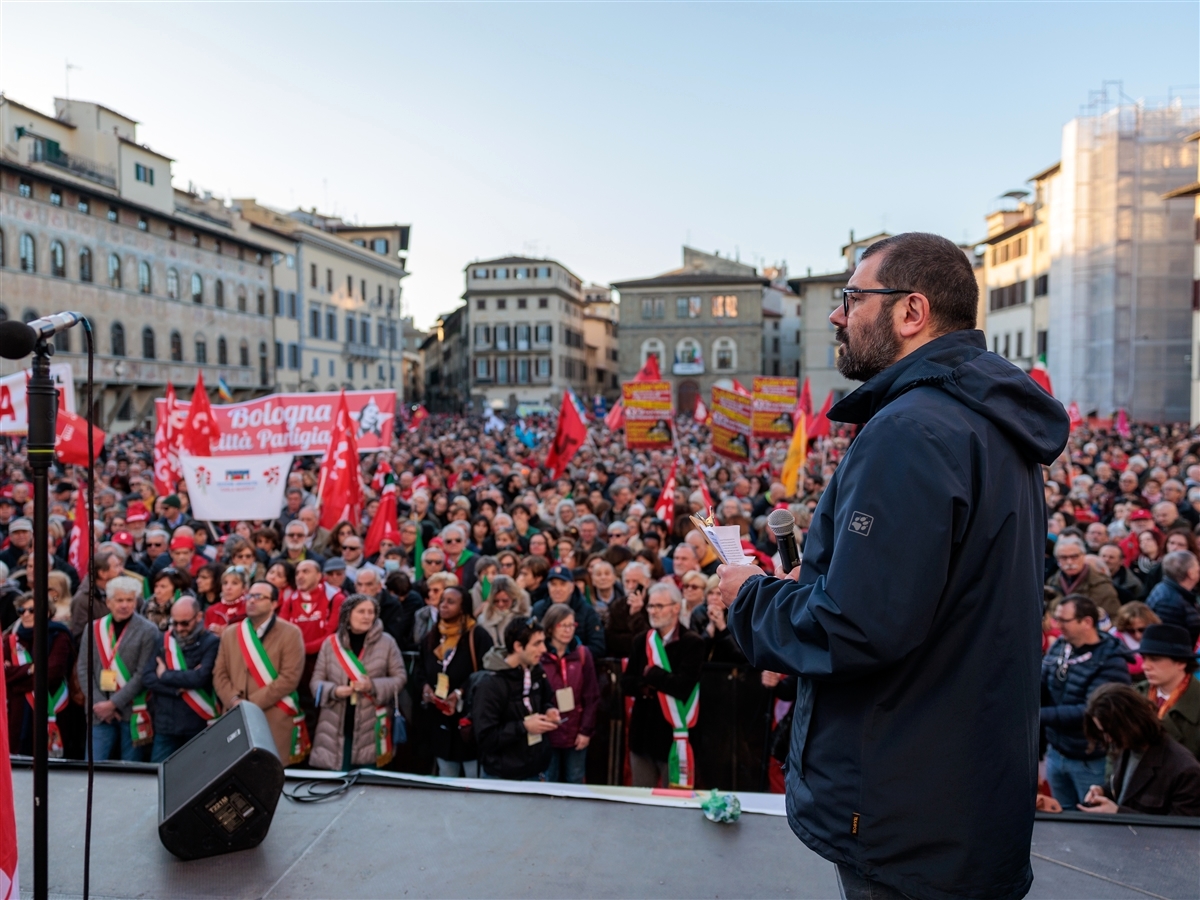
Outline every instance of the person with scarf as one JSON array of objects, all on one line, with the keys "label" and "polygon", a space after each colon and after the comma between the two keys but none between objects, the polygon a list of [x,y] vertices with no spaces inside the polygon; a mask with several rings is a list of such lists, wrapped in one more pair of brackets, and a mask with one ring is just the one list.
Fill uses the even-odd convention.
[{"label": "person with scarf", "polygon": [[181,596],[182,592],[190,587],[191,578],[173,567],[168,567],[156,573],[151,580],[151,594],[144,604],[143,615],[163,632],[168,628],[170,620],[170,611],[173,603]]},{"label": "person with scarf", "polygon": [[131,577],[119,576],[108,580],[105,587],[107,614],[94,620],[89,634],[86,627],[78,657],[76,675],[81,690],[87,691],[90,659],[92,682],[91,704],[94,715],[92,730],[92,746],[95,760],[108,760],[115,751],[123,761],[145,761],[147,746],[153,741],[153,731],[143,678],[146,661],[152,657],[161,638],[158,628],[135,611],[141,596],[141,583]]},{"label": "person with scarf", "polygon": [[[9,749],[12,754],[32,755],[34,711],[33,704],[34,678],[32,661],[35,619],[34,601],[31,594],[24,594],[14,603],[19,618],[3,636],[2,650],[7,698]],[[48,624],[49,651],[47,668],[49,689],[50,751],[52,756],[61,757],[63,753],[62,739],[55,719],[68,702],[67,678],[73,649],[69,631],[65,625],[51,618]],[[55,608],[51,604],[49,612],[53,614]]]},{"label": "person with scarf", "polygon": [[221,589],[220,602],[209,606],[204,613],[204,622],[206,628],[219,636],[231,625],[236,624],[246,617],[244,596],[249,583],[244,571],[239,567],[230,567],[221,575]]},{"label": "person with scarf", "polygon": [[286,766],[301,761],[309,750],[308,732],[297,692],[304,669],[304,640],[299,627],[278,617],[279,594],[274,586],[266,582],[257,582],[251,586],[245,597],[246,618],[223,631],[213,674],[213,684],[220,702],[226,711],[241,702],[251,702],[264,711],[275,741],[278,758]]},{"label": "person with scarf", "polygon": [[219,713],[213,688],[213,672],[221,639],[204,627],[199,601],[189,594],[183,594],[169,608],[169,630],[158,643],[155,652],[143,668],[143,684],[153,697],[154,735],[150,762],[163,762],[190,739],[204,730]]},{"label": "person with scarf", "polygon": [[467,548],[467,530],[464,524],[453,522],[442,528],[440,537],[445,555],[445,570],[457,576],[461,587],[467,592],[474,585],[477,555]]},{"label": "person with scarf", "polygon": [[1200,680],[1194,677],[1199,665],[1188,631],[1179,625],[1156,624],[1145,627],[1139,649],[1146,681],[1135,688],[1152,702],[1167,734],[1184,746],[1192,755],[1200,759]]},{"label": "person with scarf", "polygon": [[493,646],[492,639],[464,609],[464,592],[459,587],[447,586],[441,594],[436,625],[423,639],[419,664],[421,675],[421,724],[431,742],[439,777],[478,777],[478,762],[475,749],[464,743],[458,726],[462,711],[462,694],[470,675],[479,670],[484,654]]},{"label": "person with scarf", "polygon": [[[1082,539],[1073,535],[1063,535],[1056,541],[1054,553],[1059,570],[1046,584],[1060,596],[1081,595],[1090,598],[1104,614],[1106,618],[1115,617],[1119,610],[1120,604],[1116,589],[1107,575],[1088,563],[1086,558],[1087,550]],[[1109,621],[1098,622],[1103,631],[1108,629]]]},{"label": "person with scarf", "polygon": [[348,771],[352,768],[381,767],[389,762],[394,752],[392,741],[392,717],[398,695],[406,683],[407,675],[399,648],[392,636],[385,632],[379,617],[379,603],[374,597],[353,593],[340,607],[337,630],[322,643],[315,665],[310,686],[320,712],[308,763],[315,768]]},{"label": "person with scarf", "polygon": [[554,696],[560,716],[559,726],[547,735],[551,749],[550,763],[545,772],[545,781],[581,784],[585,781],[587,750],[595,730],[600,698],[600,690],[591,653],[578,639],[574,614],[567,605],[554,604],[547,611],[542,623],[546,634],[546,651],[541,660],[541,665]]},{"label": "person with scarf", "polygon": [[531,607],[529,596],[517,583],[514,579],[504,575],[498,575],[491,585],[488,598],[481,604],[478,615],[478,625],[486,630],[495,645],[502,644],[506,625],[514,618],[529,616]]},{"label": "person with scarf", "polygon": [[296,589],[283,594],[278,613],[281,618],[299,627],[304,638],[305,664],[299,688],[299,694],[311,734],[316,729],[318,710],[310,686],[318,654],[323,643],[336,629],[344,594],[324,580],[322,564],[311,558],[297,563],[295,573]]}]

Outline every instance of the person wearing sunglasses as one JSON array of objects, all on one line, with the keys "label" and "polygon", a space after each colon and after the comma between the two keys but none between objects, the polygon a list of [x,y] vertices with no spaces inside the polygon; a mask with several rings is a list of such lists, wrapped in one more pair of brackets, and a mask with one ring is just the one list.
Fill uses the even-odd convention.
[{"label": "person wearing sunglasses", "polygon": [[1150,625],[1159,624],[1161,620],[1145,603],[1135,601],[1122,606],[1114,619],[1114,626],[1108,633],[1122,642],[1134,655],[1134,661],[1129,664],[1130,677],[1135,684],[1145,681],[1142,656],[1139,652],[1141,642],[1146,628]]},{"label": "person wearing sunglasses", "polygon": [[445,552],[445,570],[458,576],[460,585],[464,591],[469,591],[475,580],[475,561],[478,555],[467,548],[467,524],[454,522],[444,527],[440,534],[443,548]]},{"label": "person wearing sunglasses", "polygon": [[[35,606],[32,594],[21,594],[14,604],[19,619],[2,637],[2,652],[7,698],[9,750],[13,754],[32,755],[34,709],[30,701],[34,687],[33,648],[34,644]],[[60,699],[65,709],[67,686],[66,681],[71,662],[72,644],[69,631],[65,625],[52,619],[48,623],[49,650],[47,664],[49,697]],[[57,723],[52,721],[49,728],[51,756],[63,757],[63,744]],[[48,611],[49,616],[53,616],[55,609],[51,602]]]},{"label": "person wearing sunglasses", "polygon": [[204,627],[200,603],[193,595],[183,594],[170,605],[168,628],[143,670],[143,684],[154,697],[154,738],[150,762],[161,762],[206,728],[219,712],[213,689],[213,673],[221,638]]},{"label": "person wearing sunglasses", "polygon": [[[1071,436],[1065,407],[1010,361],[989,350],[980,322],[980,289],[969,253],[942,236],[907,232],[866,245],[830,315],[841,375],[864,384],[829,409],[829,421],[858,426],[853,443],[832,472],[808,532],[802,566],[772,578],[756,565],[719,568],[729,628],[755,668],[805,676],[794,717],[807,731],[793,742],[787,776],[791,825],[811,849],[836,863],[844,891],[886,896],[889,890],[917,896],[1022,896],[1033,882],[1030,858],[1037,781],[1038,697],[1031,685],[1039,660],[1046,532],[1043,467],[1057,461]],[[969,803],[929,802],[950,790],[971,798]],[[964,718],[963,709],[978,709],[986,697],[986,714]]]}]

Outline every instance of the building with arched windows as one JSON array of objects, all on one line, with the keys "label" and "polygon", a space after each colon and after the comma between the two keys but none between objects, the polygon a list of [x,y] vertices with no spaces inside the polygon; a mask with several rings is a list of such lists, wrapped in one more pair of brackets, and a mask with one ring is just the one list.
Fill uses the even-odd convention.
[{"label": "building with arched windows", "polygon": [[653,277],[614,282],[612,287],[620,293],[619,365],[621,382],[631,380],[650,355],[657,355],[663,378],[671,383],[677,412],[692,413],[698,398],[708,404],[713,384],[728,385],[736,378],[749,389],[752,377],[763,374],[763,291],[771,283],[752,266],[684,246],[682,267]]},{"label": "building with arched windows", "polygon": [[[96,337],[96,376],[100,426],[110,433],[153,424],[153,404],[170,382],[187,398],[200,368],[210,386],[222,375],[238,399],[247,399],[275,388],[274,368],[260,364],[259,349],[274,345],[273,319],[269,307],[253,302],[272,293],[272,250],[235,228],[231,214],[223,217],[194,210],[171,184],[171,159],[137,142],[135,121],[99,104],[57,98],[53,117],[0,95],[0,296],[0,315],[18,317],[28,308],[40,316],[64,310],[79,310],[92,320]],[[77,383],[86,378],[86,355],[80,328],[61,334],[55,360],[71,362]],[[215,365],[220,339],[228,341],[227,365]],[[199,334],[207,337],[205,359],[195,357]],[[224,284],[225,308],[217,306],[214,285]],[[6,361],[0,374],[16,371],[27,363]]]}]

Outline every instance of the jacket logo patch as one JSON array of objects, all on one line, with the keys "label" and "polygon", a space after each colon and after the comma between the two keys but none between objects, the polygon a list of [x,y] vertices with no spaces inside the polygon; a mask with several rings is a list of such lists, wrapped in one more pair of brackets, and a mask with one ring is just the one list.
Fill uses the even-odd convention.
[{"label": "jacket logo patch", "polygon": [[852,813],[851,834],[856,836],[859,830],[860,814],[858,813]]},{"label": "jacket logo patch", "polygon": [[848,530],[856,534],[863,536],[869,535],[873,522],[873,516],[868,515],[854,510],[850,520]]}]

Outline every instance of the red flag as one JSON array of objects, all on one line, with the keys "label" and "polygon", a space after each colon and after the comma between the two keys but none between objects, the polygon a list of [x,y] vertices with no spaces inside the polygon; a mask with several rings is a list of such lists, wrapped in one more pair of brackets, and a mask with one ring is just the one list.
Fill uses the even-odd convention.
[{"label": "red flag", "polygon": [[669,474],[654,509],[655,516],[665,522],[668,529],[673,528],[676,484],[676,472],[678,460],[678,455],[673,460]]},{"label": "red flag", "polygon": [[797,408],[793,413],[793,426],[798,424],[800,415],[806,416],[806,426],[811,419],[813,412],[810,379],[806,377],[802,387]]},{"label": "red flag", "polygon": [[1039,357],[1030,372],[1031,378],[1048,393],[1053,397],[1053,392],[1050,378],[1044,357]]},{"label": "red flag", "polygon": [[750,397],[753,394],[747,389],[737,380],[733,378],[733,389],[734,393],[744,396]]},{"label": "red flag", "polygon": [[645,363],[641,369],[633,379],[636,382],[657,382],[662,380],[658,358],[655,354],[648,355]]},{"label": "red flag", "polygon": [[709,413],[702,400],[698,397],[695,409],[693,414],[693,418],[695,422],[702,424],[706,423],[708,419]]},{"label": "red flag", "polygon": [[429,411],[422,405],[418,404],[412,414],[408,429],[409,433],[415,433],[423,421],[429,417]]},{"label": "red flag", "polygon": [[322,461],[318,490],[320,505],[319,526],[332,530],[342,520],[358,525],[362,505],[362,487],[360,478],[359,461],[354,421],[350,416],[344,387],[341,392],[331,431],[335,442],[330,452]]},{"label": "red flag", "polygon": [[1127,414],[1124,408],[1119,410],[1116,418],[1115,429],[1119,436],[1128,440],[1131,436],[1131,429],[1129,425]]},{"label": "red flag", "polygon": [[604,424],[608,430],[614,432],[624,427],[624,417],[623,400],[618,399],[611,409],[604,418]]},{"label": "red flag", "polygon": [[79,484],[77,491],[75,518],[70,537],[68,561],[75,569],[81,578],[86,577],[90,569],[91,552],[94,542],[94,531],[88,512],[86,497],[86,488],[84,484]]},{"label": "red flag", "polygon": [[174,386],[169,382],[166,388],[163,412],[156,424],[154,451],[154,486],[157,495],[162,496],[174,493],[182,476],[178,455],[182,440],[182,428],[179,420],[182,415],[177,404]]},{"label": "red flag", "polygon": [[[372,520],[364,541],[364,552],[368,556],[378,553],[382,539],[391,540],[395,545],[400,545],[400,533],[398,525],[397,502],[397,490],[389,465],[385,477],[381,499],[375,516]],[[388,465],[384,462],[381,467]]]},{"label": "red flag", "polygon": [[833,391],[831,390],[826,399],[820,412],[812,419],[810,427],[806,430],[808,439],[829,435],[831,426],[827,416],[833,404]]},{"label": "red flag", "polygon": [[[59,390],[59,406],[56,418],[56,430],[55,453],[61,463],[87,466],[89,462],[88,447],[88,420],[66,408],[64,392]],[[92,443],[98,454],[105,441],[105,433],[93,425],[91,430],[92,436]]]},{"label": "red flag", "polygon": [[[8,754],[2,754],[0,762],[0,898],[20,898],[18,863],[18,839],[15,817],[14,795],[11,772],[11,761]],[[7,693],[3,670],[0,666],[0,746],[9,746],[7,699]]]},{"label": "red flag", "polygon": [[221,438],[219,428],[215,420],[204,384],[202,372],[199,372],[191,403],[181,436],[182,448],[193,456],[212,456],[212,450]]},{"label": "red flag", "polygon": [[700,488],[705,506],[705,514],[711,514],[714,510],[714,503],[706,480],[701,472],[700,483]]},{"label": "red flag", "polygon": [[388,482],[386,477],[392,474],[392,470],[390,465],[386,460],[380,462],[370,485],[371,488],[375,493],[380,494]]},{"label": "red flag", "polygon": [[1067,410],[1068,414],[1071,433],[1084,424],[1077,402],[1072,401],[1069,405]]},{"label": "red flag", "polygon": [[567,465],[575,455],[586,439],[586,428],[568,392],[564,392],[554,441],[547,455],[545,465],[551,478],[555,478],[564,471]]}]

